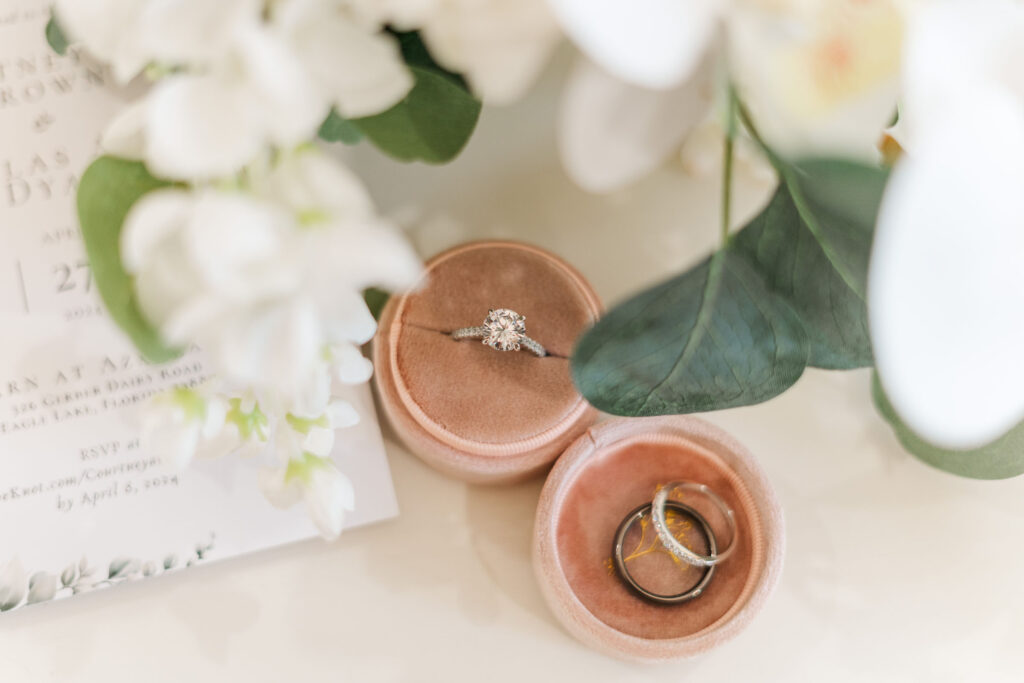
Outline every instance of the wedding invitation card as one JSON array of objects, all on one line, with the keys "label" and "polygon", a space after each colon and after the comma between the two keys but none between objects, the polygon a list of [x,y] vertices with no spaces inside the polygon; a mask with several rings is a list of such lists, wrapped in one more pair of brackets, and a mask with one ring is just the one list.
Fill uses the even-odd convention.
[{"label": "wedding invitation card", "polygon": [[[284,512],[269,505],[257,487],[257,464],[234,457],[195,461],[185,472],[171,471],[139,446],[137,409],[147,397],[176,384],[197,382],[205,376],[201,351],[195,350],[165,367],[144,364],[126,337],[108,320],[92,283],[76,223],[74,206],[77,178],[98,151],[99,134],[125,97],[108,85],[106,73],[72,50],[64,57],[54,54],[44,39],[51,4],[45,0],[0,0],[0,231],[4,248],[0,254],[0,591],[0,612],[233,556],[318,535],[301,505]],[[346,519],[346,528],[396,516],[397,505],[368,387],[339,387],[336,393],[354,403],[363,420],[358,426],[339,432],[333,457],[356,488],[356,510]]]}]

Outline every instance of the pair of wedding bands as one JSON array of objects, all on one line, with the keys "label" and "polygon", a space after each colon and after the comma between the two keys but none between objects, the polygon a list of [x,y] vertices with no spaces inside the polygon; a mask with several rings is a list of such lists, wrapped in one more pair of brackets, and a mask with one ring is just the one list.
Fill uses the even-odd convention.
[{"label": "pair of wedding bands", "polygon": [[[704,484],[681,481],[667,483],[659,488],[652,502],[640,506],[629,513],[622,521],[617,530],[613,545],[613,563],[619,575],[630,588],[641,596],[655,603],[672,605],[683,603],[698,597],[703,593],[711,580],[716,566],[727,559],[735,549],[738,532],[734,511],[716,494]],[[630,572],[624,550],[626,537],[635,524],[641,523],[648,516],[663,548],[682,563],[705,570],[699,580],[690,588],[680,593],[668,595],[657,593],[641,585]],[[725,520],[729,533],[729,541],[724,549],[718,550],[718,540],[708,521],[693,507],[672,498],[682,498],[689,493],[695,493],[704,497],[717,508]],[[667,519],[667,511],[692,518],[696,523],[696,527],[703,536],[708,549],[708,555],[698,554],[672,534]]]}]

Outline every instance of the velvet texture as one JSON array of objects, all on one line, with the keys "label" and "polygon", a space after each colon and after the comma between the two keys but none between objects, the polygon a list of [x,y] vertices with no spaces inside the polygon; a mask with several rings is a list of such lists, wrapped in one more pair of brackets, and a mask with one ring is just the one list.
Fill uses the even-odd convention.
[{"label": "velvet texture", "polygon": [[[542,470],[596,419],[596,413],[574,389],[567,360],[577,339],[600,315],[600,301],[581,275],[557,257],[534,247],[510,242],[480,242],[461,246],[433,258],[427,265],[427,280],[420,290],[387,302],[374,346],[377,384],[382,403],[397,433],[416,454],[448,474],[476,482],[505,482],[523,478]],[[475,340],[454,341],[449,335],[456,328],[481,325],[490,308],[511,308],[526,317],[527,333],[546,347],[551,355],[541,359],[527,352],[499,352]]]},{"label": "velvet texture", "polygon": [[[562,456],[546,483],[539,506],[535,534],[535,567],[546,599],[567,629],[586,643],[615,656],[642,661],[668,660],[696,655],[728,639],[749,622],[773,588],[781,568],[784,540],[781,513],[770,485],[746,449],[717,428],[694,417],[614,419],[591,429]],[[737,548],[729,559],[720,564],[704,594],[691,602],[673,606],[655,605],[630,592],[609,564],[615,532],[622,518],[638,505],[651,500],[658,486],[677,479],[707,484],[735,510],[738,530]],[[684,570],[663,554],[648,553],[633,574],[651,589],[682,588],[695,582],[698,570]],[[681,500],[705,515],[722,545],[729,537],[723,516],[697,494],[686,494]],[[702,552],[699,539],[692,536],[695,550]]]}]

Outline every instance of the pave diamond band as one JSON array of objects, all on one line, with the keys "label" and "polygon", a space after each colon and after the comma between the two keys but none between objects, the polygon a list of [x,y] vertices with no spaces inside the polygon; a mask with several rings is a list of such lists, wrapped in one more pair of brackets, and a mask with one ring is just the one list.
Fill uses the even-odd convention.
[{"label": "pave diamond band", "polygon": [[482,343],[496,350],[505,351],[517,351],[523,348],[533,353],[539,357],[547,356],[547,350],[540,344],[526,335],[525,322],[525,317],[509,309],[500,308],[490,310],[482,326],[468,327],[455,330],[451,335],[454,340],[471,339],[480,339]]},{"label": "pave diamond band", "polygon": [[[661,542],[675,557],[688,564],[699,567],[713,567],[728,558],[735,549],[738,532],[734,511],[724,500],[705,485],[693,482],[677,481],[665,484],[659,488],[652,503],[651,511],[652,523]],[[710,554],[706,556],[696,553],[675,539],[668,529],[665,512],[667,507],[671,507],[672,499],[678,500],[689,493],[695,493],[704,497],[716,507],[724,518],[730,534],[729,542],[725,548],[717,551],[713,549]]]}]

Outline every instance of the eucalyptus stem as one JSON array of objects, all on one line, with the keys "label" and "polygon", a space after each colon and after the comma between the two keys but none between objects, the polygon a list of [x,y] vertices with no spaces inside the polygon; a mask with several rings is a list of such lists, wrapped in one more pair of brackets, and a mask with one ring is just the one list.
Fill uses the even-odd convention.
[{"label": "eucalyptus stem", "polygon": [[724,140],[723,160],[721,206],[721,243],[723,247],[728,244],[731,224],[731,206],[734,153],[734,146],[736,130],[737,102],[735,94],[730,91],[728,99],[728,105],[725,142]]}]

